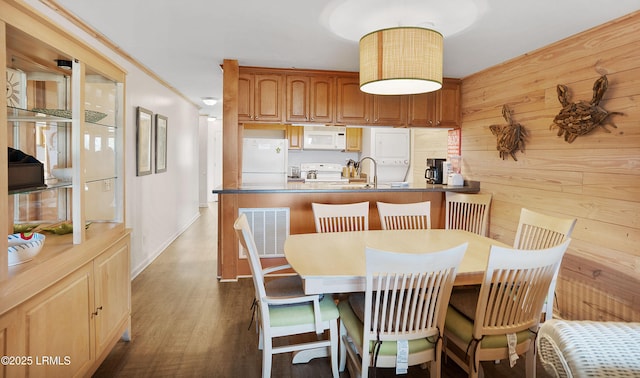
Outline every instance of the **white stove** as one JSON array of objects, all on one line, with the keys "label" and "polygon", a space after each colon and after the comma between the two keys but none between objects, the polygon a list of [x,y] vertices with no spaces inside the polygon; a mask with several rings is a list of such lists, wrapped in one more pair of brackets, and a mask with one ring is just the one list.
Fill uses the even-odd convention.
[{"label": "white stove", "polygon": [[[305,182],[347,182],[350,180],[347,178],[342,178],[342,165],[333,163],[301,163],[300,168],[301,173],[301,177],[305,179]],[[316,171],[316,178],[307,178],[308,172]]]}]

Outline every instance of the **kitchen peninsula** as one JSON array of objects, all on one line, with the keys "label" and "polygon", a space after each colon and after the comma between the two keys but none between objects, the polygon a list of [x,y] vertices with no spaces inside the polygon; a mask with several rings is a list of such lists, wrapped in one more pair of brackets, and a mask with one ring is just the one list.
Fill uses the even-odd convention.
[{"label": "kitchen peninsula", "polygon": [[[280,219],[289,215],[289,234],[315,233],[315,227],[311,202],[340,204],[369,201],[369,230],[381,229],[376,202],[405,203],[427,201],[431,201],[431,212],[432,228],[444,228],[445,208],[444,204],[445,192],[477,193],[480,189],[480,183],[472,181],[458,187],[420,183],[399,187],[381,184],[376,187],[367,187],[363,184],[311,183],[289,183],[284,186],[244,186],[234,189],[217,189],[212,192],[222,196],[219,206],[220,221],[219,226],[219,271],[222,280],[232,280],[238,277],[250,275],[249,267],[245,259],[238,258],[238,243],[233,234],[232,225],[239,211],[253,213],[259,223],[264,218]],[[285,262],[282,251],[277,251],[278,255],[263,259],[264,267],[279,265]],[[277,228],[270,224],[262,230],[253,232],[269,239]]]},{"label": "kitchen peninsula", "polygon": [[[459,97],[460,89],[459,80],[447,79],[442,90],[423,96],[374,96],[365,94],[359,90],[357,73],[330,71],[290,70],[240,67],[236,60],[226,59],[223,64],[223,86],[224,98],[223,121],[223,174],[222,187],[212,192],[219,195],[218,210],[218,279],[225,281],[232,281],[251,274],[247,261],[242,255],[233,225],[240,212],[255,220],[252,226],[258,243],[269,246],[261,252],[263,267],[279,265],[285,262],[282,246],[287,235],[316,232],[311,203],[335,203],[370,202],[369,229],[381,229],[375,202],[404,203],[430,201],[432,228],[443,228],[445,215],[444,200],[446,191],[477,193],[480,189],[479,182],[471,182],[461,186],[432,185],[418,179],[408,186],[393,187],[382,184],[370,189],[362,183],[291,183],[274,186],[242,185],[243,155],[243,140],[249,133],[269,129],[269,125],[275,125],[285,130],[290,149],[300,149],[299,127],[292,124],[312,124],[371,127],[388,126],[404,128],[415,127],[433,127],[458,128],[460,117]],[[345,151],[351,147],[348,142]]]}]

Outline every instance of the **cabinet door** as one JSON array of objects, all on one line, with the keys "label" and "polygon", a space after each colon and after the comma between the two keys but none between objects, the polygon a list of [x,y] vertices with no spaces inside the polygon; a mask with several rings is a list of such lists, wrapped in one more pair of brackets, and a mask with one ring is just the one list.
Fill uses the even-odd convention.
[{"label": "cabinet door", "polygon": [[257,74],[254,76],[255,84],[255,96],[254,109],[255,111],[254,120],[259,121],[279,122],[282,120],[283,82],[283,76],[275,74]]},{"label": "cabinet door", "polygon": [[358,128],[347,127],[346,132],[346,150],[352,152],[360,152],[362,148],[362,141],[363,129],[358,127]]},{"label": "cabinet door", "polygon": [[253,110],[254,95],[253,74],[242,74],[242,73],[238,75],[238,121],[253,121]]},{"label": "cabinet door", "polygon": [[128,240],[127,238],[96,258],[94,263],[95,275],[95,305],[97,314],[95,318],[96,336],[96,351],[97,355],[110,346],[109,343],[121,335],[122,329],[129,326],[130,318],[130,255]]},{"label": "cabinet door", "polygon": [[[23,356],[27,357],[24,351],[24,345],[21,341],[19,334],[19,324],[17,311],[13,310],[0,316],[0,356],[11,356],[16,357]],[[25,366],[18,364],[4,364],[0,364],[0,378],[6,378],[24,376],[24,372]]]},{"label": "cabinet door", "polygon": [[373,112],[371,117],[373,125],[374,124],[393,126],[400,126],[406,124],[406,101],[405,96],[393,95],[375,95],[371,96],[373,104],[372,108]]},{"label": "cabinet door", "polygon": [[254,78],[252,74],[244,74],[240,73],[238,81],[238,121],[249,121],[253,120],[254,110]]},{"label": "cabinet door", "polygon": [[407,122],[408,126],[419,127],[424,127],[437,126],[439,118],[440,96],[440,91],[433,92],[411,95],[408,96],[408,118]]},{"label": "cabinet door", "polygon": [[46,290],[24,305],[25,327],[25,355],[40,358],[53,359],[27,366],[27,376],[32,377],[72,377],[84,375],[90,369],[95,357],[94,340],[94,330],[92,318],[95,312],[93,290],[93,264],[89,263],[65,278],[57,284]]},{"label": "cabinet door", "polygon": [[318,123],[334,123],[334,97],[335,77],[315,76],[311,77],[309,102],[310,104],[310,121]]},{"label": "cabinet door", "polygon": [[360,90],[359,81],[358,76],[354,77],[341,77],[337,78],[337,110],[336,123],[343,124],[348,124],[365,125],[370,123],[369,115],[370,111],[370,96]]},{"label": "cabinet door", "polygon": [[287,137],[289,141],[289,150],[299,150],[303,148],[303,131],[304,127],[300,126],[292,126],[288,125],[286,131]]},{"label": "cabinet door", "polygon": [[286,122],[307,122],[310,120],[309,113],[309,106],[310,78],[303,76],[296,76],[288,75],[286,78]]},{"label": "cabinet door", "polygon": [[454,79],[445,79],[443,82],[443,86],[441,90],[441,107],[440,126],[449,127],[460,127],[461,117],[461,108],[460,104],[461,98],[460,86],[461,88],[460,80]]}]

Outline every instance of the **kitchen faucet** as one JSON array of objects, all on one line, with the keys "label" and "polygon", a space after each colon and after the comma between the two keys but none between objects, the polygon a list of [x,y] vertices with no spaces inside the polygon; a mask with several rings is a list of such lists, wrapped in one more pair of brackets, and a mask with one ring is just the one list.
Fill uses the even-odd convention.
[{"label": "kitchen faucet", "polygon": [[[377,162],[371,157],[367,156],[360,159],[360,160],[357,164],[357,171],[359,175],[361,172],[362,163],[365,159],[369,159],[373,163],[374,167],[373,188],[377,188]],[[370,187],[369,182],[366,187]],[[368,178],[367,178],[367,182],[370,179]]]}]

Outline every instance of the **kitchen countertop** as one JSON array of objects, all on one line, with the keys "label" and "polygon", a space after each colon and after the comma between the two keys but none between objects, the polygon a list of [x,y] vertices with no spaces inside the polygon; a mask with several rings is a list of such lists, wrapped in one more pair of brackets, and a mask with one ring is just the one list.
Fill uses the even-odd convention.
[{"label": "kitchen countertop", "polygon": [[392,187],[388,184],[379,184],[377,188],[365,187],[365,183],[324,183],[318,182],[314,183],[294,182],[290,182],[285,185],[248,185],[233,189],[225,189],[221,188],[212,190],[212,194],[239,194],[262,193],[312,193],[316,192],[320,193],[341,192],[388,192],[392,191],[401,192],[446,192],[477,193],[480,189],[480,183],[477,181],[465,181],[464,186],[451,186],[434,184],[418,183],[412,183],[407,186]]}]

